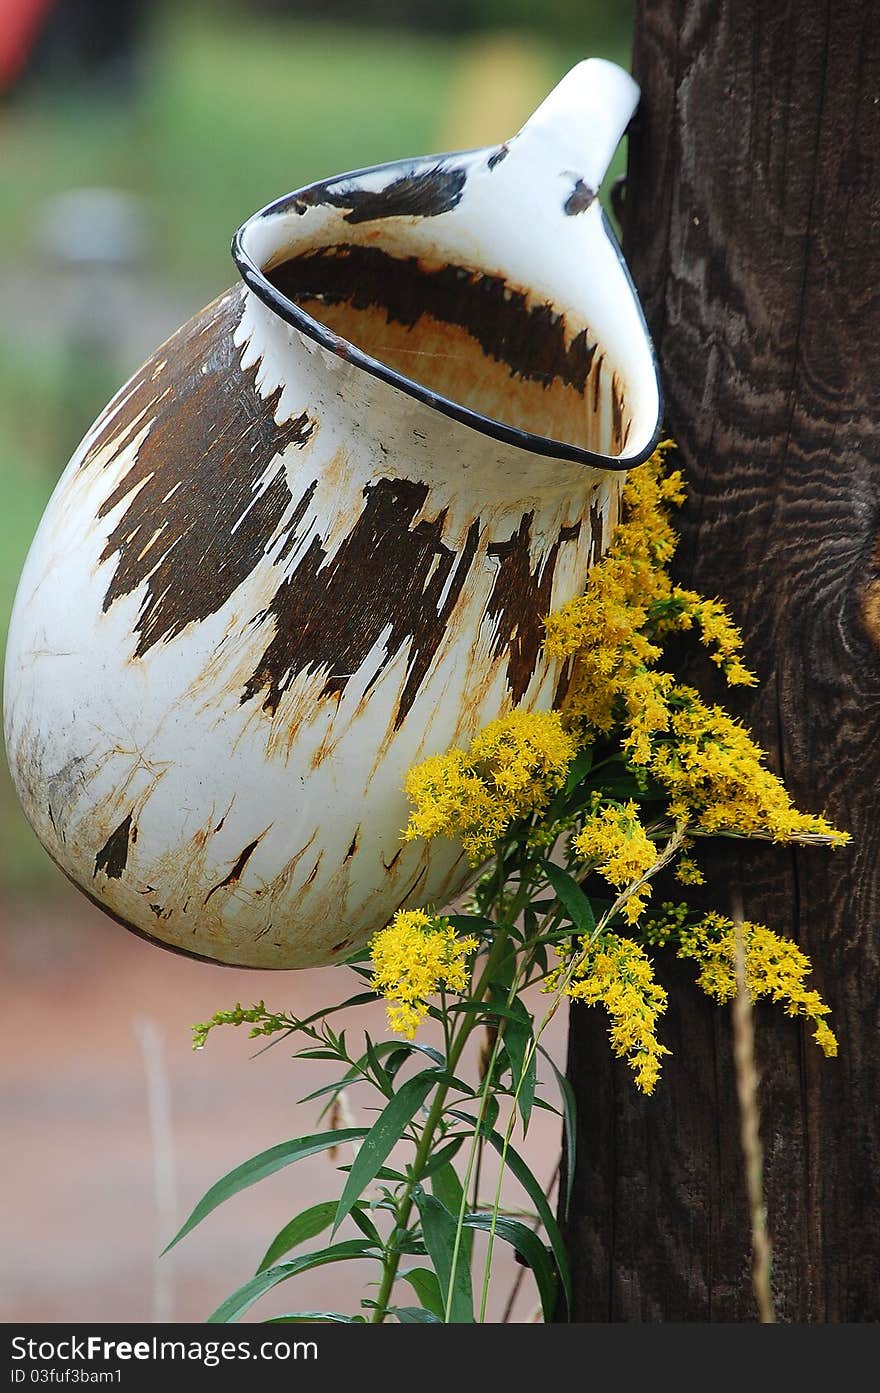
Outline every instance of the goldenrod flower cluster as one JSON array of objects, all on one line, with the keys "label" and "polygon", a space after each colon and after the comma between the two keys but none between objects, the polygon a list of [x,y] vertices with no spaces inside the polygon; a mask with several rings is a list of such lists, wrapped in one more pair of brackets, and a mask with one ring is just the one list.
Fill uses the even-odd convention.
[{"label": "goldenrod flower cluster", "polygon": [[821,817],[796,811],[780,780],[765,766],[763,753],[741,725],[719,707],[707,705],[696,692],[656,666],[662,654],[662,639],[672,631],[696,628],[730,685],[754,685],[755,679],[741,661],[742,638],[722,603],[673,585],[667,568],[678,540],[669,518],[669,505],[683,501],[682,479],[678,470],[665,475],[663,459],[672,442],[664,442],[652,458],[629,475],[624,494],[625,521],[618,526],[607,554],[589,573],[584,593],[546,620],[547,655],[574,660],[573,676],[565,708],[566,723],[583,742],[620,728],[623,748],[631,767],[646,769],[670,794],[669,816],[704,833],[726,832],[781,841],[817,839],[839,846],[849,839]]},{"label": "goldenrod flower cluster", "polygon": [[[635,933],[631,939],[602,928],[596,941],[586,940],[549,981],[574,999],[604,1005],[611,1017],[611,1046],[633,1066],[640,1089],[652,1091],[666,1050],[656,1040],[656,1022],[666,1003],[642,944],[676,942],[678,954],[700,963],[699,986],[720,1001],[734,995],[734,934],[731,922],[709,915],[695,928],[684,929],[686,909],[646,923],[643,914],[651,890],[646,880],[661,858],[655,842],[674,831],[683,851],[676,873],[683,884],[702,884],[702,872],[688,853],[696,836],[721,834],[840,845],[850,840],[820,816],[799,812],[743,724],[659,667],[666,637],[693,629],[730,685],[753,685],[755,680],[742,661],[742,638],[723,604],[673,584],[668,568],[678,542],[669,511],[684,498],[681,474],[666,469],[665,458],[673,442],[664,442],[648,462],[628,474],[622,519],[603,558],[587,574],[584,594],[546,620],[545,649],[548,657],[571,662],[571,679],[562,713],[514,712],[488,726],[469,747],[430,758],[409,772],[406,788],[414,808],[404,837],[457,836],[473,864],[489,858],[513,821],[543,813],[562,786],[578,750],[600,741],[618,743],[627,779],[635,777],[654,813],[646,827],[635,801],[619,802],[592,769],[593,803],[567,809],[562,820],[545,819],[529,832],[528,847],[540,848],[571,831],[569,850],[621,892],[620,914]],[[442,980],[455,991],[464,988],[463,956],[476,945],[424,916],[399,915],[373,943],[377,987],[395,1000],[393,1024],[411,1036],[424,1013],[424,1000]],[[797,947],[761,926],[746,925],[747,977],[752,996],[767,996],[814,1023],[816,1039],[828,1055],[838,1049],[820,996],[804,986],[810,963]]]},{"label": "goldenrod flower cluster", "polygon": [[[658,1041],[656,1030],[658,1017],[666,1010],[667,994],[655,980],[651,963],[641,946],[629,939],[608,932],[595,941],[582,940],[573,976],[564,987],[565,994],[573,1000],[604,1007],[611,1018],[609,1036],[614,1054],[626,1059],[634,1073],[637,1086],[648,1095],[652,1092],[660,1074],[661,1058],[670,1051]],[[550,977],[547,990],[556,990],[565,972],[564,966]]]},{"label": "goldenrod flower cluster", "polygon": [[675,877],[682,885],[701,885],[706,882],[699,866],[690,855],[685,854],[679,857],[675,870]]},{"label": "goldenrod flower cluster", "polygon": [[652,736],[669,727],[669,700],[675,683],[671,675],[654,668],[662,653],[661,639],[672,630],[696,627],[731,683],[753,684],[755,680],[738,657],[742,642],[721,601],[708,601],[673,584],[668,569],[678,541],[669,517],[669,505],[683,502],[684,492],[681,471],[665,472],[664,458],[673,443],[665,441],[647,462],[629,474],[623,495],[624,519],[616,529],[606,555],[588,574],[584,593],[546,621],[546,651],[550,657],[574,658],[574,672],[566,706],[567,719],[585,736],[610,732],[619,724],[624,727],[624,747],[637,764],[649,762]]},{"label": "goldenrod flower cluster", "polygon": [[387,1013],[390,1028],[411,1040],[427,1012],[427,999],[442,987],[459,994],[466,989],[468,978],[466,959],[478,946],[477,939],[458,935],[446,919],[433,917],[422,910],[398,911],[390,924],[373,938],[371,948],[374,969],[373,988],[388,999]]},{"label": "goldenrod flower cluster", "polygon": [[[624,805],[610,804],[600,807],[584,821],[582,829],[572,840],[572,847],[582,857],[596,862],[596,869],[610,884],[619,889],[638,881],[657,861],[657,851],[639,820],[635,801],[630,801]],[[623,906],[622,915],[631,923],[638,921],[651,889],[646,885],[632,892]]]},{"label": "goldenrod flower cluster", "polygon": [[484,727],[466,752],[457,748],[424,761],[409,772],[405,788],[415,807],[404,835],[406,840],[444,835],[459,837],[469,858],[475,865],[486,858],[511,822],[543,809],[563,783],[577,748],[573,734],[565,729],[560,713],[514,711]]},{"label": "goldenrod flower cluster", "polygon": [[[826,1056],[837,1056],[838,1041],[824,1018],[831,1012],[817,991],[805,988],[805,980],[811,969],[810,960],[793,941],[782,937],[760,924],[745,922],[743,926],[747,988],[753,1000],[766,997],[782,1005],[789,1016],[803,1016],[815,1024],[814,1037]],[[732,999],[736,992],[735,960],[736,948],[736,931],[733,922],[718,914],[710,913],[694,926],[681,929],[677,955],[682,958],[695,960],[701,969],[697,981],[704,992],[720,1002]]]},{"label": "goldenrod flower cluster", "polygon": [[842,845],[850,838],[833,827],[822,817],[797,811],[780,780],[765,766],[763,752],[743,726],[718,706],[707,707],[694,689],[677,683],[672,690],[668,725],[669,736],[655,740],[649,760],[650,773],[669,791],[671,817],[689,822],[700,833],[731,833],[780,841],[820,839],[834,845]]}]

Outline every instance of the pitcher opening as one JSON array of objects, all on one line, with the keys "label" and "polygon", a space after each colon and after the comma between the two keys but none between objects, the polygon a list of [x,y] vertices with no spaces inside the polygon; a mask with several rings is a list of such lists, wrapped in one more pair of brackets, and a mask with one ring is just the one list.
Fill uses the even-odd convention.
[{"label": "pitcher opening", "polygon": [[622,470],[647,457],[659,436],[661,405],[656,361],[638,298],[596,193],[603,171],[632,110],[634,83],[615,66],[591,60],[569,74],[518,135],[499,147],[379,166],[315,184],[286,196],[252,217],[236,235],[232,251],[247,286],[278,314],[327,348],[429,405],[485,433],[537,452]]},{"label": "pitcher opening", "polygon": [[343,243],[291,257],[266,273],[276,289],[342,338],[410,380],[481,415],[534,434],[565,441],[609,457],[624,454],[634,424],[625,382],[610,364],[588,326],[498,274],[388,252],[380,245]]}]

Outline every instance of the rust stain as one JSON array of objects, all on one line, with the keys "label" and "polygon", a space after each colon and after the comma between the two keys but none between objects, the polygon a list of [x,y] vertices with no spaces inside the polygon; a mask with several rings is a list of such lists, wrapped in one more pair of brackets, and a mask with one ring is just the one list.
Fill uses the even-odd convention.
[{"label": "rust stain", "polygon": [[557,378],[583,393],[596,349],[584,327],[572,336],[563,314],[547,302],[533,302],[526,291],[497,276],[460,265],[429,266],[415,256],[393,257],[379,247],[347,243],[314,251],[279,264],[268,277],[279,290],[294,301],[317,300],[325,306],[343,303],[358,311],[381,305],[387,320],[412,328],[422,316],[465,329],[488,357],[505,363],[512,373],[547,385]]},{"label": "rust stain", "polygon": [[304,882],[303,886],[303,890],[309,887],[316,879],[321,862],[323,858],[323,849],[319,854],[313,868]]},{"label": "rust stain", "polygon": [[[157,372],[146,364],[122,408],[96,435],[83,466],[112,441],[116,459],[144,423],[153,420],[132,465],[101,505],[98,516],[104,518],[123,501],[127,504],[108,538],[100,560],[117,562],[102,605],[105,611],[118,599],[147,584],[136,625],[138,658],[158,642],[171,640],[189,624],[218,612],[275,539],[292,502],[279,456],[289,447],[307,445],[315,425],[305,412],[280,426],[274,420],[281,389],[265,400],[256,392],[256,365],[242,374],[232,336],[240,316],[240,300],[228,296],[206,310],[176,335],[174,352],[159,350],[168,359]],[[287,525],[284,547],[288,547],[309,499],[302,499]]]},{"label": "rust stain", "polygon": [[623,420],[625,405],[622,386],[618,374],[613,371],[611,383],[612,438],[612,453],[618,453],[622,450],[623,434]]},{"label": "rust stain", "polygon": [[266,613],[275,619],[275,634],[244,688],[242,703],[263,693],[262,709],[274,716],[283,695],[300,672],[324,673],[322,697],[340,695],[384,634],[385,652],[370,683],[371,687],[399,651],[410,643],[406,677],[395,720],[395,729],[405,719],[439,646],[477,550],[479,523],[473,522],[460,555],[441,541],[447,510],[432,520],[414,522],[427,498],[428,486],[418,482],[383,478],[364,488],[364,510],[329,562],[320,539],[315,537],[293,572],[280,585]]},{"label": "rust stain", "polygon": [[210,889],[203,903],[207,904],[213,894],[239,880],[247,864],[265,833],[266,828],[254,840],[244,847],[226,877]]},{"label": "rust stain", "polygon": [[352,342],[402,376],[486,416],[525,430],[590,446],[597,427],[589,411],[584,411],[584,397],[559,378],[544,382],[518,375],[505,362],[487,355],[466,328],[423,315],[413,327],[388,320],[381,306],[356,311],[344,304],[327,306],[317,300],[303,300],[300,306],[325,326],[329,325]]},{"label": "rust stain", "polygon": [[286,890],[294,874],[299,862],[313,844],[318,834],[317,828],[308,840],[288,861],[279,873],[272,879],[267,888],[269,896],[274,900],[280,897]]},{"label": "rust stain", "polygon": [[93,878],[102,872],[110,879],[119,879],[126,868],[130,843],[136,841],[137,831],[132,824],[132,815],[130,811],[125,819],[117,826],[95,857]]}]

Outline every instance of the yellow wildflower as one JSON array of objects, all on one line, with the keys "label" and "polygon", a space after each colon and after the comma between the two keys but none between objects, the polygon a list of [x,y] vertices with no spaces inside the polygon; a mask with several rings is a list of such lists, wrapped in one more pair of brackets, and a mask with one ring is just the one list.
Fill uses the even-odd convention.
[{"label": "yellow wildflower", "polygon": [[[657,861],[656,849],[639,820],[636,802],[630,801],[624,805],[611,804],[600,808],[584,821],[582,830],[572,839],[572,848],[585,859],[594,861],[599,872],[610,884],[619,890],[639,880]],[[638,919],[650,894],[650,886],[645,885],[632,893],[623,907],[623,916],[632,924]]]},{"label": "yellow wildflower", "polygon": [[592,732],[610,733],[617,723],[623,725],[624,747],[634,763],[648,764],[653,734],[669,729],[669,701],[674,685],[672,675],[654,669],[663,651],[659,641],[672,631],[696,627],[730,683],[755,683],[740,659],[742,639],[723,604],[673,585],[667,568],[678,542],[669,518],[669,504],[681,504],[684,494],[680,471],[665,472],[664,459],[673,442],[666,441],[647,462],[630,473],[623,493],[624,519],[615,530],[608,552],[589,572],[584,593],[546,620],[546,650],[551,657],[575,659],[565,710],[568,722],[585,736]]},{"label": "yellow wildflower", "polygon": [[675,869],[675,877],[682,885],[703,885],[705,881],[702,871],[690,855],[685,854],[680,857]]},{"label": "yellow wildflower", "polygon": [[616,528],[608,553],[589,571],[584,594],[547,619],[546,650],[552,657],[573,659],[573,673],[564,711],[566,722],[582,741],[618,732],[629,764],[647,769],[667,792],[671,820],[695,824],[701,832],[766,837],[776,841],[819,840],[840,846],[849,839],[821,817],[796,811],[779,779],[765,765],[763,752],[740,724],[717,706],[707,706],[697,692],[658,667],[664,638],[671,632],[695,628],[730,685],[753,685],[756,680],[741,661],[742,638],[723,604],[673,584],[667,568],[678,540],[669,518],[669,504],[683,501],[682,476],[676,471],[664,476],[664,457],[672,442],[665,442],[650,460],[630,473],[624,491],[624,521]]},{"label": "yellow wildflower", "polygon": [[848,834],[839,832],[822,817],[797,811],[782,783],[764,764],[764,754],[742,725],[717,706],[707,706],[694,689],[677,684],[671,690],[677,708],[671,713],[669,737],[656,740],[648,767],[686,817],[706,833],[730,832],[745,836],[767,837],[775,841],[818,838],[839,846],[849,840]]},{"label": "yellow wildflower", "polygon": [[[815,1024],[814,1037],[826,1056],[835,1056],[839,1050],[837,1040],[824,1018],[831,1012],[817,991],[805,988],[805,980],[811,968],[810,960],[793,941],[777,935],[763,925],[745,922],[743,928],[746,959],[746,980],[749,993],[753,1000],[765,996],[782,1005],[789,1016],[804,1016]],[[706,993],[720,1002],[730,1000],[736,993],[735,959],[736,933],[733,923],[719,914],[710,913],[693,927],[681,930],[678,957],[696,960],[700,968],[697,983]]]},{"label": "yellow wildflower", "polygon": [[460,837],[466,853],[475,865],[490,855],[497,840],[512,822],[544,808],[563,784],[577,745],[557,712],[525,712],[518,709],[484,727],[466,752],[459,749],[431,757],[409,771],[405,789],[415,806],[404,834],[406,840],[444,835]]},{"label": "yellow wildflower", "polygon": [[[666,1009],[667,994],[654,978],[651,962],[639,944],[610,932],[593,942],[583,941],[574,977],[565,988],[565,993],[573,1000],[604,1007],[611,1019],[609,1036],[614,1054],[626,1059],[634,1073],[637,1086],[648,1095],[652,1092],[659,1077],[662,1057],[670,1051],[657,1040],[656,1025],[658,1018]],[[552,976],[547,985],[547,990],[557,990],[564,967]]]},{"label": "yellow wildflower", "polygon": [[388,999],[387,1013],[390,1028],[412,1040],[427,1011],[427,999],[442,986],[453,992],[462,992],[467,988],[468,974],[465,960],[478,946],[477,938],[459,937],[446,919],[433,917],[423,910],[398,911],[390,924],[373,937],[371,948],[374,969],[373,988]]}]

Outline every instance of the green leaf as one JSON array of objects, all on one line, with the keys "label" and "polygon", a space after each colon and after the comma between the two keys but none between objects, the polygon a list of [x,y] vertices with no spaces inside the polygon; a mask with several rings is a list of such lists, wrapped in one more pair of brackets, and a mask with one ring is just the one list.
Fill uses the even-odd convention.
[{"label": "green leaf", "polygon": [[429,1058],[440,1067],[445,1069],[446,1065],[446,1057],[442,1052],[434,1048],[418,1042],[414,1041],[408,1044],[407,1048],[412,1051],[417,1051]]},{"label": "green leaf", "polygon": [[296,1100],[298,1106],[330,1094],[338,1094],[350,1086],[356,1077],[355,1071],[349,1070],[342,1078],[332,1083],[324,1085],[310,1093]]},{"label": "green leaf", "polygon": [[533,1050],[527,1057],[524,1074],[516,1098],[518,1108],[521,1116],[523,1128],[523,1137],[527,1132],[532,1110],[534,1104],[537,1079],[537,1067],[536,1054]]},{"label": "green leaf", "polygon": [[591,745],[579,750],[569,769],[565,787],[566,794],[570,794],[590,771],[593,763],[593,748]]},{"label": "green leaf", "polygon": [[298,1050],[292,1057],[298,1059],[323,1060],[328,1060],[339,1061],[343,1059],[338,1050],[324,1047]]},{"label": "green leaf", "polygon": [[[444,1303],[436,1273],[426,1268],[418,1268],[405,1271],[399,1273],[400,1279],[405,1280],[412,1286],[423,1307],[431,1311],[442,1320],[444,1315]],[[467,1237],[471,1240],[472,1236],[468,1233]]]},{"label": "green leaf", "polygon": [[508,937],[503,954],[495,964],[492,981],[493,999],[493,1006],[496,1004],[494,998],[496,994],[500,997],[499,1005],[506,1001],[509,988],[511,987],[518,964],[518,957],[515,948],[511,945]]},{"label": "green leaf", "polygon": [[331,1225],[336,1208],[336,1201],[328,1201],[317,1204],[302,1212],[287,1224],[276,1236],[271,1243],[257,1269],[258,1273],[273,1265],[283,1256],[301,1243],[315,1237]]},{"label": "green leaf", "polygon": [[257,1274],[228,1297],[207,1319],[207,1323],[227,1323],[237,1321],[259,1297],[282,1282],[302,1272],[328,1264],[360,1257],[377,1259],[381,1256],[373,1244],[361,1239],[344,1241],[313,1253],[306,1254],[289,1262],[275,1266]]},{"label": "green leaf", "polygon": [[[425,1243],[437,1275],[441,1294],[448,1292],[452,1278],[452,1265],[457,1225],[457,1220],[439,1200],[418,1187],[414,1196],[420,1214]],[[450,1317],[451,1323],[473,1323],[473,1303],[469,1257],[466,1253],[465,1235],[461,1235],[452,1290]],[[443,1303],[445,1316],[445,1298]]]},{"label": "green leaf", "polygon": [[562,1118],[562,1114],[559,1108],[537,1094],[534,1100],[534,1107],[539,1110],[548,1111],[557,1117]]},{"label": "green leaf", "polygon": [[287,1141],[260,1153],[233,1170],[212,1186],[198,1203],[182,1227],[163,1251],[167,1252],[172,1248],[210,1213],[229,1198],[293,1162],[329,1148],[367,1137],[368,1129],[359,1127],[333,1130]]},{"label": "green leaf", "polygon": [[389,1313],[396,1315],[400,1323],[442,1323],[442,1319],[430,1311],[419,1307],[389,1307]]},{"label": "green leaf", "polygon": [[443,916],[458,933],[475,937],[487,934],[493,935],[497,930],[497,926],[489,919],[479,915],[453,914]]},{"label": "green leaf", "polygon": [[542,867],[560,902],[569,915],[576,929],[583,934],[592,933],[597,925],[591,903],[570,873],[546,860]]},{"label": "green leaf", "polygon": [[494,1018],[513,1019],[518,1019],[516,1012],[500,1001],[484,1002],[466,1000],[447,1004],[446,1015],[457,1014],[474,1014],[483,1016],[490,1020]]},{"label": "green leaf", "polygon": [[263,1323],[269,1324],[327,1322],[334,1323],[364,1323],[364,1318],[360,1316],[350,1316],[328,1311],[301,1311],[267,1318]]},{"label": "green leaf", "polygon": [[[383,1247],[383,1239],[375,1225],[367,1214],[365,1205],[357,1202],[352,1208],[350,1217],[365,1236],[379,1248]],[[331,1208],[335,1211],[337,1202],[331,1202]]]},{"label": "green leaf", "polygon": [[302,1030],[327,1017],[338,1012],[376,1001],[378,994],[374,991],[357,993],[342,1002],[330,1007],[322,1008],[311,1015],[301,1020],[296,1020],[292,1030]]},{"label": "green leaf", "polygon": [[[433,1194],[457,1222],[462,1209],[463,1188],[457,1172],[452,1164],[448,1163],[434,1169],[431,1178],[431,1189]],[[459,1243],[460,1252],[470,1269],[472,1253],[472,1234],[462,1233]]]},{"label": "green leaf", "polygon": [[[406,1183],[409,1177],[402,1172],[388,1167],[381,1167],[376,1173],[375,1179],[392,1182],[396,1184],[401,1184]],[[337,1167],[347,1175],[351,1172],[351,1165]]]},{"label": "green leaf", "polygon": [[352,1165],[338,1205],[334,1227],[334,1233],[365,1189],[376,1176],[391,1151],[441,1075],[438,1070],[426,1070],[409,1079],[388,1102],[367,1134]]},{"label": "green leaf", "polygon": [[[393,1085],[390,1077],[381,1063],[377,1052],[369,1035],[365,1033],[365,1058],[367,1066],[367,1074],[372,1077],[378,1087],[385,1096],[389,1098],[393,1096]],[[386,1042],[395,1044],[397,1042]]]},{"label": "green leaf", "polygon": [[563,1109],[564,1136],[565,1178],[563,1194],[563,1211],[567,1219],[573,1183],[576,1159],[576,1102],[574,1092],[568,1079],[558,1068],[555,1062],[545,1048],[539,1044],[539,1049],[549,1063],[554,1074],[560,1093]]},{"label": "green leaf", "polygon": [[465,1139],[463,1135],[458,1135],[432,1155],[422,1172],[420,1179],[424,1180],[430,1177],[440,1168],[444,1166],[452,1160],[459,1150]]},{"label": "green leaf", "polygon": [[392,1083],[400,1069],[412,1053],[412,1046],[405,1044],[398,1044],[396,1048],[389,1053],[385,1060],[385,1070]]},{"label": "green leaf", "polygon": [[[299,1105],[327,1095],[337,1095],[356,1080],[365,1078],[365,1066],[369,1061],[366,1052],[351,1065],[341,1077],[334,1082],[323,1085],[296,1101]],[[386,1058],[386,1070],[393,1077],[406,1058],[418,1047],[413,1043],[391,1040],[373,1046],[373,1052],[378,1059]],[[294,1057],[302,1057],[301,1051]],[[339,1057],[334,1053],[331,1058]]]},{"label": "green leaf", "polygon": [[511,1062],[512,1088],[514,1092],[519,1088],[517,1103],[523,1123],[523,1134],[527,1131],[534,1099],[536,1078],[534,1050],[529,1053],[533,1042],[533,1021],[530,1014],[518,997],[511,1004],[514,1014],[504,1025],[503,1042]]},{"label": "green leaf", "polygon": [[[505,1159],[505,1165],[523,1188],[535,1207],[538,1217],[546,1232],[569,1308],[571,1303],[571,1286],[566,1249],[556,1218],[540,1183],[518,1152],[508,1142]],[[479,1131],[500,1155],[504,1155],[504,1139],[501,1134],[483,1124]],[[465,1114],[456,1114],[464,1118]]]},{"label": "green leaf", "polygon": [[[556,1298],[556,1284],[554,1267],[543,1244],[535,1232],[519,1221],[499,1215],[494,1221],[494,1231],[496,1236],[512,1245],[531,1269],[538,1287],[545,1321],[549,1322],[553,1320]],[[491,1231],[493,1227],[493,1217],[491,1213],[470,1213],[465,1218],[465,1224],[470,1228]]]}]

